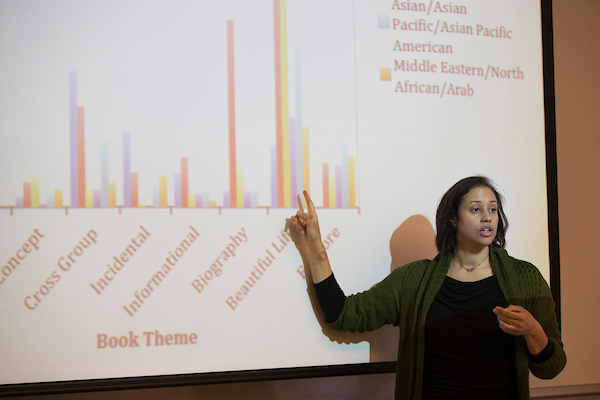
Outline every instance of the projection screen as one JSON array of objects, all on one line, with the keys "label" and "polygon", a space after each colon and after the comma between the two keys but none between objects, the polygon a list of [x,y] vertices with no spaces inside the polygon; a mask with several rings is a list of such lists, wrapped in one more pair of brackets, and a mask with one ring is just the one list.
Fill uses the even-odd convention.
[{"label": "projection screen", "polygon": [[550,281],[541,13],[539,1],[259,0],[196,1],[188,0],[54,0],[36,1],[0,0],[0,342],[0,389],[19,384],[363,364],[395,360],[394,332],[386,331],[365,335],[339,335],[327,330],[308,290],[301,258],[283,228],[285,220],[297,210],[296,195],[306,188],[317,206],[323,238],[338,281],[347,294],[364,291],[405,262],[435,256],[435,211],[441,195],[460,178],[480,174],[488,175],[501,189],[509,222],[507,249],[513,256],[533,262]]}]

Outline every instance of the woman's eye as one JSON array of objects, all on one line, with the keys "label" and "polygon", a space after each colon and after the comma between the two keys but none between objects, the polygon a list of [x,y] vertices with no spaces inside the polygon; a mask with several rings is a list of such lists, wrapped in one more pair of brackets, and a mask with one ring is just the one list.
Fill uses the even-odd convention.
[{"label": "woman's eye", "polygon": [[476,207],[471,210],[474,212],[479,212],[480,209]]}]

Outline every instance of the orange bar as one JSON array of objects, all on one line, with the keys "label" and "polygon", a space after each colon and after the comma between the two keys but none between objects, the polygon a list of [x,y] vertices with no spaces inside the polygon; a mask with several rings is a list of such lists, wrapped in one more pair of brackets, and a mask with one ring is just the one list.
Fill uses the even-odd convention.
[{"label": "orange bar", "polygon": [[233,21],[229,20],[227,22],[227,35],[228,83],[228,100],[229,122],[229,150],[230,204],[232,208],[237,206],[237,182],[236,177],[237,173],[236,154],[236,141],[235,118],[235,91],[234,68],[234,52],[233,29]]},{"label": "orange bar", "polygon": [[188,161],[187,157],[182,157],[181,160],[181,207],[188,207],[189,202],[188,201]]},{"label": "orange bar", "polygon": [[329,203],[329,179],[328,164],[324,162],[323,167],[323,207],[327,208],[330,206]]},{"label": "orange bar", "polygon": [[62,190],[58,189],[57,188],[54,192],[54,206],[57,207],[63,207],[63,195]]},{"label": "orange bar", "polygon": [[85,167],[85,135],[84,112],[84,107],[78,105],[77,110],[77,138],[78,182],[78,207],[86,207],[86,190]]},{"label": "orange bar", "polygon": [[304,127],[302,128],[303,156],[303,180],[304,180],[303,184],[304,189],[310,193],[310,179],[309,156],[309,141],[308,128]]},{"label": "orange bar", "polygon": [[138,207],[138,173],[131,172],[131,207]]},{"label": "orange bar", "polygon": [[116,207],[116,183],[115,183],[110,182],[108,188],[108,206],[111,207]]},{"label": "orange bar", "polygon": [[23,206],[28,208],[31,207],[31,184],[30,182],[26,182],[24,183],[23,192]]},{"label": "orange bar", "polygon": [[348,176],[349,188],[348,186],[349,194],[348,192],[349,198],[349,208],[356,208],[356,187],[355,182],[356,184],[355,164],[354,157],[348,157]]},{"label": "orange bar", "polygon": [[159,203],[160,207],[166,207],[168,206],[167,201],[168,197],[167,196],[167,177],[165,176],[160,176],[159,181]]}]

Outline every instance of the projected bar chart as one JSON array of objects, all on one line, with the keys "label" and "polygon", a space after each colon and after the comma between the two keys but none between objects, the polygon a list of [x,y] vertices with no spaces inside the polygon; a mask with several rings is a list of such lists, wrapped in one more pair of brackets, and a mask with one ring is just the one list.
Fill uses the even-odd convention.
[{"label": "projected bar chart", "polygon": [[[130,0],[117,2],[47,0],[38,2],[0,1],[0,268],[0,393],[22,394],[38,387],[75,387],[121,384],[127,379],[171,382],[176,376],[206,378],[244,371],[255,374],[340,367],[396,360],[398,343],[388,334],[348,334],[331,331],[316,305],[308,268],[286,223],[297,211],[296,197],[307,189],[317,210],[323,247],[346,294],[368,290],[405,262],[435,257],[435,217],[438,198],[462,177],[482,174],[491,178],[506,197],[506,213],[518,228],[506,237],[509,254],[532,263],[549,277],[548,203],[539,2],[460,2],[467,13],[446,13],[443,4],[427,13],[394,2],[327,0]],[[506,75],[487,79],[470,73],[485,67]],[[482,151],[482,143],[493,143],[493,162]],[[491,35],[495,27],[511,31],[511,38]],[[443,97],[426,92],[435,85],[446,89]],[[523,213],[520,198],[537,205]],[[473,27],[473,35],[460,33],[455,27]],[[390,80],[382,80],[380,70],[388,68]],[[415,26],[436,27],[437,31],[410,29]]]},{"label": "projected bar chart", "polygon": [[[193,149],[184,149],[189,153],[181,155],[175,160],[181,167],[150,178],[142,165],[133,162],[132,151],[142,155],[147,147],[143,133],[131,130],[121,131],[121,143],[116,145],[100,139],[100,146],[90,144],[87,139],[89,129],[86,114],[96,111],[81,102],[80,71],[64,71],[68,78],[68,133],[64,137],[64,145],[68,145],[69,171],[53,172],[68,175],[68,187],[45,188],[43,171],[31,176],[30,182],[24,182],[22,193],[16,196],[2,193],[0,206],[22,208],[112,208],[116,207],[135,208],[151,207],[156,208],[295,208],[297,195],[305,189],[311,192],[317,187],[323,198],[314,197],[316,205],[325,208],[357,208],[357,181],[356,136],[349,135],[326,150],[338,161],[320,160],[310,148],[314,145],[310,135],[326,136],[329,132],[317,132],[305,125],[303,84],[308,78],[303,76],[302,45],[290,42],[286,0],[273,0],[273,58],[269,61],[274,87],[272,110],[273,115],[271,140],[258,143],[271,158],[267,168],[249,170],[240,159],[240,155],[250,150],[238,144],[241,137],[252,137],[253,133],[239,126],[236,114],[248,104],[240,100],[240,91],[238,71],[246,68],[236,57],[236,35],[248,35],[253,32],[240,31],[236,20],[224,20],[225,40],[218,44],[226,49],[225,91],[227,102],[227,130],[215,133],[227,137],[227,147],[213,148],[215,154],[228,154],[214,163],[214,168],[225,172],[229,182],[222,182],[222,191],[208,190],[203,185],[203,173],[192,172],[191,166],[196,162]],[[100,165],[90,169],[90,154],[100,154]],[[259,187],[250,187],[250,177],[264,184]],[[121,169],[117,180],[115,172],[116,164]],[[84,93],[87,99],[95,93]],[[148,188],[148,179],[155,183]],[[10,197],[14,198],[14,204],[10,204]],[[100,175],[92,176],[92,170]]]}]

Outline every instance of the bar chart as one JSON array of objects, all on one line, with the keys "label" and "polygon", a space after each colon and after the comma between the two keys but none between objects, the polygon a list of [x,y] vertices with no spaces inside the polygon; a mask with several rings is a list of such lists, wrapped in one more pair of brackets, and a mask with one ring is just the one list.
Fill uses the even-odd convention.
[{"label": "bar chart", "polygon": [[[294,43],[290,38],[290,30],[297,29],[298,23],[291,23],[286,0],[273,0],[271,22],[273,54],[263,64],[273,76],[272,104],[268,105],[274,118],[268,140],[261,139],[252,149],[240,145],[240,138],[253,136],[254,132],[239,125],[237,116],[247,103],[248,95],[240,94],[244,65],[236,55],[237,49],[236,37],[253,35],[244,25],[233,19],[220,21],[226,36],[215,38],[214,45],[226,50],[226,69],[221,71],[226,87],[215,85],[209,89],[225,92],[227,114],[226,129],[209,133],[228,139],[212,152],[227,155],[216,157],[210,172],[193,173],[190,166],[196,161],[192,153],[169,159],[171,165],[176,162],[179,168],[154,177],[144,170],[143,163],[135,163],[132,152],[137,153],[140,160],[144,158],[143,151],[150,145],[142,132],[122,129],[120,144],[110,143],[95,132],[96,144],[90,144],[88,136],[93,129],[88,114],[96,112],[81,99],[93,97],[94,93],[83,93],[84,80],[82,71],[64,71],[63,76],[53,78],[63,82],[68,76],[68,131],[58,140],[68,151],[69,171],[48,168],[33,174],[22,185],[22,192],[17,194],[4,192],[0,194],[0,207],[7,208],[166,208],[296,208],[296,195],[305,189],[320,194],[314,197],[318,206],[325,208],[357,208],[358,189],[356,132],[351,132],[335,143],[328,142],[326,151],[331,158],[322,160],[314,150],[319,144],[313,138],[327,136],[328,132],[314,130],[307,122],[312,116],[306,115],[302,86],[312,78],[303,72],[304,44]],[[261,152],[269,157],[268,168],[250,170],[251,157],[245,157],[245,166],[240,156],[244,151],[251,152],[260,146]],[[226,174],[228,181],[221,182],[221,188],[209,190],[203,184],[203,174],[212,173],[215,168]],[[49,187],[43,178],[49,173],[68,176],[68,187]],[[250,185],[250,173],[260,182],[260,187]],[[102,79],[86,72],[86,79]]]}]

